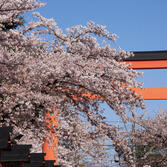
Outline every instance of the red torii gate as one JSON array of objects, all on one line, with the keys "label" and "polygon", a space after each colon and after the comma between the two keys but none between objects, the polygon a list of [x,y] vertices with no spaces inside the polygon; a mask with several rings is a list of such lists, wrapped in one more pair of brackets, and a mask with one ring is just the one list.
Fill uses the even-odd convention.
[{"label": "red torii gate", "polygon": [[[135,69],[163,69],[167,68],[167,51],[148,51],[144,52],[132,52],[134,53],[134,57],[129,58],[125,60],[124,61],[128,64],[130,64],[130,68]],[[135,92],[142,96],[144,100],[167,100],[167,87],[144,87],[143,89],[137,88],[132,88],[136,91]],[[43,145],[43,152],[45,152],[46,153],[45,160],[55,160],[55,165],[59,164],[58,163],[58,158],[57,153],[58,155],[58,149],[57,147],[58,143],[58,139],[53,133],[49,133],[49,135],[53,136],[53,141],[52,143],[48,143],[45,141]],[[58,126],[58,124],[59,123],[55,122],[55,126]],[[51,117],[52,121],[54,120],[54,117]],[[86,96],[90,96],[89,92]],[[58,112],[58,110],[56,110],[56,112],[55,116]]]}]

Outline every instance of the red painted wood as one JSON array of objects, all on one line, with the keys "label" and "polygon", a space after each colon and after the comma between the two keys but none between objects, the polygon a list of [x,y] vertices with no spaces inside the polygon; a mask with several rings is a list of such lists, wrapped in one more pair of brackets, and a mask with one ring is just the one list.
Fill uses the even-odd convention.
[{"label": "red painted wood", "polygon": [[130,68],[135,69],[160,69],[167,68],[167,60],[153,60],[151,61],[124,61],[128,64],[130,64]]}]

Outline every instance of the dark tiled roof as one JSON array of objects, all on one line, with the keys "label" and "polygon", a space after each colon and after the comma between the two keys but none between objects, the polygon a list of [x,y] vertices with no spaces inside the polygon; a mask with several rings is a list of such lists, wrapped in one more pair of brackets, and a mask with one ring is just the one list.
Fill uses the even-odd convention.
[{"label": "dark tiled roof", "polygon": [[0,130],[0,149],[4,149],[7,148],[8,144],[9,137],[9,133],[12,132],[12,127],[1,127]]},{"label": "dark tiled roof", "polygon": [[14,144],[12,145],[10,141],[10,132],[12,132],[12,127],[0,127],[0,163],[2,166],[3,167],[61,167],[60,165],[54,166],[54,162],[56,161],[48,160],[44,160],[45,153],[30,153],[30,151],[31,145],[20,145]]}]

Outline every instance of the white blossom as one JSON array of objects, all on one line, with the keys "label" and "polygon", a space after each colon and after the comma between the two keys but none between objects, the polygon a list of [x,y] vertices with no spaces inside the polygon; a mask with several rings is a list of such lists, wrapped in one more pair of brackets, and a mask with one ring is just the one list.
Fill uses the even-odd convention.
[{"label": "white blossom", "polygon": [[[56,131],[55,135],[59,138],[59,159],[65,166],[74,164],[76,159],[81,160],[86,156],[91,156],[96,164],[100,157],[105,158],[105,152],[93,146],[100,144],[101,140],[107,137],[112,141],[118,153],[123,154],[125,161],[129,164],[134,164],[132,157],[131,149],[128,145],[128,141],[126,137],[120,135],[118,128],[116,126],[105,123],[103,115],[99,111],[99,101],[85,95],[89,92],[91,94],[101,98],[116,112],[125,123],[129,120],[127,110],[130,111],[135,107],[142,107],[142,100],[133,92],[128,87],[139,87],[142,85],[134,79],[141,74],[129,68],[122,60],[134,54],[125,51],[120,48],[112,48],[107,44],[101,48],[96,37],[100,37],[105,39],[110,42],[114,42],[117,38],[116,35],[111,33],[103,26],[90,22],[85,26],[79,25],[68,29],[66,34],[59,28],[54,20],[45,18],[38,13],[33,13],[37,17],[39,21],[33,21],[23,28],[6,31],[3,31],[3,22],[10,23],[19,22],[17,16],[35,8],[43,6],[43,4],[34,0],[17,0],[17,2],[12,0],[1,0],[0,3],[0,97],[0,125],[14,126],[15,134],[24,134],[19,143],[33,143],[33,151],[40,151],[43,138],[51,139],[47,136],[48,130]],[[53,114],[58,122],[58,126],[55,125],[55,120],[49,130],[45,118],[47,113]],[[43,34],[50,36],[49,40],[43,38]],[[54,113],[56,107],[60,110],[59,114]],[[73,160],[70,163],[69,159]],[[84,119],[87,123],[85,125]]]}]

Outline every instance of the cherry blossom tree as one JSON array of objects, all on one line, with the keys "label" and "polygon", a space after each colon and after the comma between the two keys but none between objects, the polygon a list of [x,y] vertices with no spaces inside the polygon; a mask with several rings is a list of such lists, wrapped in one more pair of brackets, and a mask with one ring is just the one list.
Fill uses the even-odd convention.
[{"label": "cherry blossom tree", "polygon": [[[59,28],[54,20],[45,18],[38,13],[33,13],[34,18],[30,23],[19,29],[10,29],[4,32],[6,23],[11,26],[15,23],[20,24],[22,21],[19,15],[44,5],[43,3],[32,0],[1,0],[0,3],[0,97],[0,124],[14,126],[15,140],[18,133],[24,135],[19,141],[20,143],[24,142],[33,144],[33,151],[40,151],[41,145],[44,137],[47,138],[47,132],[52,130],[59,139],[59,156],[60,162],[66,166],[77,166],[78,163],[70,164],[69,159],[72,159],[71,163],[77,159],[81,159],[85,156],[90,156],[98,163],[99,157],[105,157],[103,150],[97,149],[93,146],[100,144],[102,139],[108,137],[113,143],[118,154],[123,154],[125,162],[131,166],[135,165],[132,152],[127,139],[126,135],[121,135],[117,126],[107,124],[104,117],[99,108],[99,99],[108,104],[112,110],[116,112],[120,117],[124,123],[128,122],[130,119],[128,112],[134,112],[135,107],[143,107],[143,103],[140,97],[133,92],[129,87],[141,87],[141,84],[134,79],[141,74],[129,68],[129,66],[122,61],[128,57],[133,56],[133,53],[127,52],[119,48],[111,48],[109,42],[115,42],[117,37],[115,34],[111,33],[103,26],[90,22],[85,26],[78,25],[71,28],[67,28],[65,33]],[[61,111],[55,115],[55,121],[58,121],[58,126],[53,126],[49,129],[45,119],[47,113],[54,115],[57,108]],[[98,157],[93,156],[98,152]]]},{"label": "cherry blossom tree", "polygon": [[167,164],[167,122],[166,117],[167,119],[167,114],[165,111],[161,110],[158,112],[154,116],[150,117],[150,116],[145,118],[144,116],[140,117],[136,115],[132,121],[133,125],[134,123],[135,125],[134,129],[129,131],[130,132],[126,134],[129,139],[130,143],[130,145],[133,145],[134,149],[134,155],[136,166],[138,167],[146,165],[153,167],[165,167]]}]

